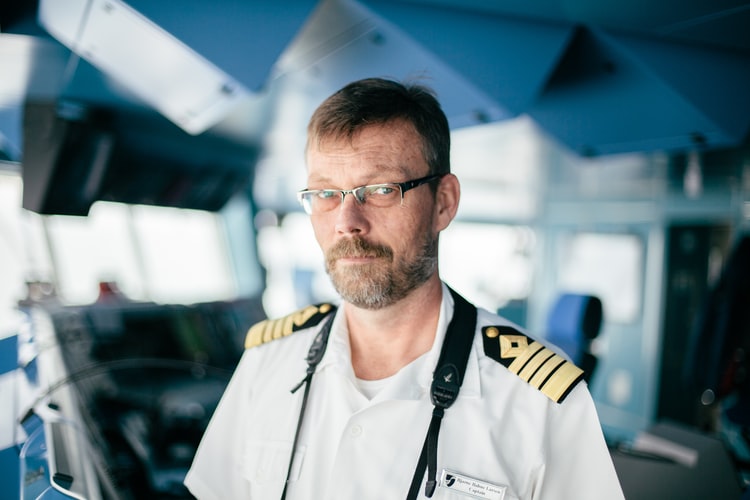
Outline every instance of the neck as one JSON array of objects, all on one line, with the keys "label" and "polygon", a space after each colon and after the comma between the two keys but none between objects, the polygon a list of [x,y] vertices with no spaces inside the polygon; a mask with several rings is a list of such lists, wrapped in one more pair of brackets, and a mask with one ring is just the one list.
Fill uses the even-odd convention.
[{"label": "neck", "polygon": [[412,361],[431,349],[435,337],[442,299],[442,285],[438,276],[434,275],[427,282],[400,301],[387,307],[376,310],[361,309],[346,303],[345,311],[351,346],[351,356],[354,373],[358,378],[366,380],[376,380],[391,376]]}]

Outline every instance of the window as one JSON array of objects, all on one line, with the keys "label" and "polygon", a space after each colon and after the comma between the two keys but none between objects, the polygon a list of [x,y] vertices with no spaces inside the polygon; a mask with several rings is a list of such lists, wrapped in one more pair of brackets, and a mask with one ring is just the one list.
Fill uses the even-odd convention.
[{"label": "window", "polygon": [[88,217],[49,216],[48,233],[56,267],[59,294],[71,303],[86,303],[95,300],[98,294],[98,283],[104,281],[115,282],[123,293],[133,299],[173,303],[183,303],[231,299],[235,294],[234,281],[222,230],[216,214],[201,211],[149,206],[130,206],[116,203],[98,202],[93,205]]},{"label": "window", "polygon": [[454,220],[451,224],[440,236],[440,261],[441,277],[450,285],[472,302],[493,312],[503,307],[511,300],[526,299],[531,291],[532,279],[532,259],[535,243],[534,233],[529,227],[482,223],[463,222]]},{"label": "window", "polygon": [[[27,296],[25,281],[50,281],[52,274],[52,268],[44,240],[44,233],[41,218],[35,214],[21,210],[22,185],[20,175],[15,169],[11,169],[0,162],[0,277],[0,322],[13,318],[12,312],[18,301]],[[2,335],[7,325],[0,324],[0,338]]]},{"label": "window", "polygon": [[22,181],[18,169],[2,164],[0,170],[0,273],[0,317],[10,317],[5,313],[13,310],[19,300],[26,298],[26,281],[54,283],[57,295],[65,304],[82,304],[94,302],[99,297],[99,282],[114,282],[128,298],[166,303],[187,303],[234,299],[237,294],[237,287],[221,215],[203,211],[102,202],[94,203],[88,217],[58,216],[44,216],[22,209]]},{"label": "window", "polygon": [[574,233],[563,238],[558,255],[559,262],[558,288],[566,291],[595,294],[602,300],[606,321],[629,323],[637,319],[640,311],[643,267],[643,242],[639,237],[630,234]]}]

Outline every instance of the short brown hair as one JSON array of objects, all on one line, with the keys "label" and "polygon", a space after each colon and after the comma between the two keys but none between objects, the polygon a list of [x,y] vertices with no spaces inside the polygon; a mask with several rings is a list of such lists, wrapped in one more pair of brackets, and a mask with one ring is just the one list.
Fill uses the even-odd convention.
[{"label": "short brown hair", "polygon": [[314,112],[308,125],[308,134],[307,147],[309,148],[312,141],[319,141],[326,138],[352,138],[358,130],[370,125],[383,124],[393,121],[403,120],[413,125],[422,140],[423,157],[428,165],[430,174],[445,174],[450,172],[450,131],[447,119],[433,91],[425,86],[411,83],[403,84],[395,81],[379,78],[369,78],[350,83],[326,99]]}]

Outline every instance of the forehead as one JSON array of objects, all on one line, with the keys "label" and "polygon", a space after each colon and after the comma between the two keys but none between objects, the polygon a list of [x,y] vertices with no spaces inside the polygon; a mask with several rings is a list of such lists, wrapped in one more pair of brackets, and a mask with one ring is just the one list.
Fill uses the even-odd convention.
[{"label": "forehead", "polygon": [[411,172],[421,172],[427,166],[424,160],[421,138],[412,125],[404,120],[389,123],[366,126],[358,130],[350,137],[325,137],[310,141],[307,152],[308,174],[312,177],[319,176],[324,177],[339,169],[363,171],[369,170]]}]

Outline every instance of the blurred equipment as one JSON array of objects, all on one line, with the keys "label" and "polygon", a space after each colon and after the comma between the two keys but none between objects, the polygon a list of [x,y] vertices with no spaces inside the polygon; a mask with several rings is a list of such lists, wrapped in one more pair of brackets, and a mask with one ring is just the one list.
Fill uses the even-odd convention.
[{"label": "blurred equipment", "polygon": [[706,436],[682,426],[669,423],[659,423],[637,437],[631,448],[613,450],[612,456],[626,499],[650,500],[677,499],[683,500],[728,499],[739,499],[741,494],[740,483],[729,455],[720,440]]},{"label": "blurred equipment", "polygon": [[12,388],[17,404],[7,406],[16,427],[0,449],[0,465],[9,472],[0,479],[23,477],[20,487],[23,498],[42,498],[43,491],[62,491],[60,498],[117,499],[155,498],[192,499],[182,482],[206,426],[243,351],[242,342],[248,327],[265,316],[257,298],[186,305],[135,302],[116,292],[116,283],[101,283],[102,298],[91,306],[65,306],[53,301],[25,301],[21,310],[26,321],[16,336],[0,341],[0,378],[6,372],[7,387]]},{"label": "blurred equipment", "polygon": [[170,129],[180,156],[149,143],[159,120],[147,117],[141,113],[134,113],[126,119],[117,119],[113,113],[67,102],[27,101],[24,108],[23,208],[43,214],[87,215],[92,204],[98,200],[214,211],[221,209],[232,196],[249,185],[252,170],[257,152],[255,148],[226,145],[207,135],[193,137],[176,129]]},{"label": "blurred equipment", "polygon": [[727,419],[746,429],[750,429],[750,384],[748,378],[748,354],[750,350],[750,268],[750,235],[746,235],[738,241],[730,255],[719,281],[711,291],[691,336],[685,371],[685,378],[695,395],[699,396],[701,404],[705,406],[722,403]]}]

